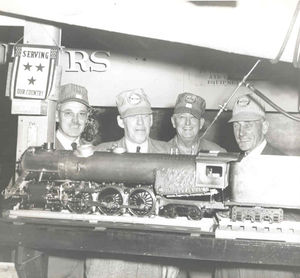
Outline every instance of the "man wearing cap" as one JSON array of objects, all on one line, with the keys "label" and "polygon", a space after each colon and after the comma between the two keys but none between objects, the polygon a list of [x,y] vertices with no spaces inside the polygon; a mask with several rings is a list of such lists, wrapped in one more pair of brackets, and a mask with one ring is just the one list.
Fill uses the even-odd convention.
[{"label": "man wearing cap", "polygon": [[77,147],[80,143],[80,136],[84,129],[87,122],[88,116],[89,107],[88,97],[88,93],[86,88],[79,85],[73,84],[68,84],[61,86],[58,102],[56,114],[56,120],[58,123],[58,129],[56,133],[56,141],[55,143],[56,149],[72,150],[72,144],[76,143]]},{"label": "man wearing cap", "polygon": [[[202,138],[200,132],[204,125],[205,121],[203,117],[206,106],[205,100],[199,96],[191,93],[185,92],[186,93],[179,94],[176,101],[173,114],[171,118],[172,125],[176,130],[176,136],[169,141],[171,153],[179,154],[196,155],[200,150],[225,152],[227,151],[215,143]],[[201,264],[201,266],[193,267],[182,265],[181,275],[185,275],[188,277],[192,277],[203,278],[212,277],[212,270],[209,265]]]},{"label": "man wearing cap", "polygon": [[[236,141],[241,151],[245,153],[246,157],[264,155],[284,155],[281,151],[275,148],[266,141],[265,136],[268,130],[269,124],[265,118],[265,111],[264,106],[256,96],[252,94],[248,94],[238,98],[234,105],[232,113],[232,117],[229,122],[233,123],[233,130]],[[291,271],[279,269],[281,268],[262,266],[249,266],[237,265],[231,266],[226,265],[222,266],[218,266],[215,271],[215,278],[251,278],[255,277],[260,278],[278,277],[283,278],[294,278],[296,274]]]},{"label": "man wearing cap", "polygon": [[201,138],[200,133],[205,121],[203,115],[205,111],[206,103],[204,99],[197,95],[190,93],[186,92],[178,95],[174,110],[173,116],[171,118],[172,124],[175,129],[177,133],[175,137],[169,141],[170,146],[173,153],[184,154],[189,154],[193,155],[198,153],[201,150],[216,151],[225,152],[227,151],[214,143],[205,139]]},{"label": "man wearing cap", "polygon": [[[67,84],[60,87],[60,92],[58,100],[56,115],[56,120],[58,123],[58,129],[56,133],[55,148],[61,150],[72,150],[72,145],[73,147],[75,142],[77,146],[80,145],[80,136],[84,129],[88,118],[89,103],[88,100],[88,93],[86,88],[75,84]],[[84,260],[79,258],[69,258],[65,257],[49,256],[48,265],[48,278],[82,278],[84,273]]]},{"label": "man wearing cap", "polygon": [[265,118],[265,111],[264,106],[259,100],[259,99],[252,94],[248,94],[241,97],[237,99],[233,108],[232,117],[228,122],[233,123],[233,129],[235,138],[238,145],[241,151],[242,151],[247,155],[283,155],[281,151],[275,148],[270,144],[266,141],[265,136],[267,133],[269,125],[268,121]]},{"label": "man wearing cap", "polygon": [[145,153],[169,153],[169,146],[167,142],[156,140],[149,137],[150,131],[153,121],[151,106],[143,89],[135,89],[122,92],[116,97],[116,102],[119,113],[117,120],[119,126],[124,129],[124,137],[117,141],[102,143],[96,147],[96,151],[111,151],[117,148],[121,148],[132,153],[138,152]]},{"label": "man wearing cap", "polygon": [[[124,137],[117,141],[102,143],[96,147],[97,151],[115,151],[119,148],[131,153],[139,152],[144,153],[169,153],[169,146],[167,142],[155,140],[149,137],[150,129],[152,125],[153,121],[151,106],[146,95],[142,89],[133,89],[121,93],[117,96],[116,100],[119,116],[117,117],[118,125],[124,129]],[[176,278],[179,270],[176,267],[163,265],[158,263],[143,261],[139,261],[135,258],[127,255],[126,258],[118,259],[114,258],[86,259],[86,278],[151,278]]]}]

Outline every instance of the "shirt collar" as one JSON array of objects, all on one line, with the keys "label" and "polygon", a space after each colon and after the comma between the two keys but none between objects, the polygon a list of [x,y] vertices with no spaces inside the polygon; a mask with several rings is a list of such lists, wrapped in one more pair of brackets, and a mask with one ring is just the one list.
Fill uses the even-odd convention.
[{"label": "shirt collar", "polygon": [[56,133],[56,137],[62,145],[63,146],[65,150],[73,150],[71,144],[75,142],[77,145],[78,147],[79,143],[79,137],[78,137],[74,140],[72,140],[64,135],[59,129],[58,129]]},{"label": "shirt collar", "polygon": [[125,138],[125,143],[127,151],[128,152],[132,153],[136,153],[137,148],[139,145],[140,149],[140,152],[143,153],[148,153],[148,140],[142,143],[143,144],[138,144],[134,143],[129,140]]},{"label": "shirt collar", "polygon": [[261,144],[260,144],[250,152],[246,155],[249,156],[256,156],[261,154],[267,143],[268,142],[264,139]]},{"label": "shirt collar", "polygon": [[189,148],[188,148],[183,145],[181,145],[179,144],[178,135],[176,135],[175,138],[175,153],[184,154],[194,155],[198,153],[199,148],[201,140],[199,137],[194,144]]}]

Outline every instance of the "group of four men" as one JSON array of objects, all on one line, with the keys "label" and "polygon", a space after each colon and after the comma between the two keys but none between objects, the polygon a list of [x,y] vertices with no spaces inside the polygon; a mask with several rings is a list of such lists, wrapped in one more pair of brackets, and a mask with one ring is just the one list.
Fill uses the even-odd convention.
[{"label": "group of four men", "polygon": [[[200,133],[205,121],[203,117],[206,105],[205,100],[199,96],[189,93],[183,93],[178,96],[171,119],[172,124],[176,131],[176,136],[168,142],[156,140],[149,137],[151,127],[153,123],[153,116],[151,106],[147,96],[142,89],[133,89],[121,93],[116,97],[116,102],[119,113],[117,120],[119,126],[124,129],[124,137],[116,141],[102,143],[95,147],[95,151],[111,151],[121,148],[128,152],[183,154],[196,155],[200,150],[227,152],[223,148],[216,144],[202,138]],[[264,108],[258,100],[251,95],[244,95],[237,100],[233,108],[233,114],[231,120],[236,141],[240,149],[248,155],[271,154],[282,154],[266,142],[265,135],[268,129],[268,123],[265,118]],[[83,87],[75,84],[68,84],[61,87],[56,116],[59,125],[56,135],[56,149],[62,149],[71,150],[74,143],[80,146],[80,136],[84,129],[90,109],[87,90]],[[138,262],[134,260],[108,259],[86,259],[85,274],[87,278],[105,277],[124,278],[151,278],[174,278],[178,276],[179,269],[170,265],[165,265],[142,262]],[[56,269],[48,278],[72,277],[77,278],[76,273],[79,273],[78,278],[82,278],[83,266],[80,260],[58,260],[50,257],[49,264],[49,271]],[[59,261],[62,262],[63,275],[59,274]]]},{"label": "group of four men", "polygon": [[[151,127],[153,123],[153,117],[150,103],[146,95],[141,88],[122,92],[117,96],[116,101],[119,113],[117,120],[119,126],[124,129],[124,137],[117,141],[108,142],[102,143],[94,148],[97,151],[109,151],[115,148],[122,148],[129,152],[154,153],[193,154],[197,154],[200,150],[225,152],[226,150],[216,144],[201,137],[200,131],[203,127],[205,121],[203,117],[206,104],[204,99],[197,95],[189,93],[185,93],[178,95],[171,121],[177,133],[175,137],[168,142],[156,140],[149,137]],[[255,149],[257,154],[283,154],[269,144],[266,144],[265,137],[268,130],[268,123],[265,118],[265,113],[263,105],[253,95],[244,95],[236,100],[233,110],[233,115],[229,122],[233,122],[233,128],[236,141],[241,150],[248,154]],[[60,96],[57,108],[56,118],[59,125],[56,135],[56,148],[71,150],[71,146],[74,142],[80,145],[80,136],[84,129],[88,117],[89,105],[87,91],[84,87],[73,84],[68,84],[61,87]]]}]

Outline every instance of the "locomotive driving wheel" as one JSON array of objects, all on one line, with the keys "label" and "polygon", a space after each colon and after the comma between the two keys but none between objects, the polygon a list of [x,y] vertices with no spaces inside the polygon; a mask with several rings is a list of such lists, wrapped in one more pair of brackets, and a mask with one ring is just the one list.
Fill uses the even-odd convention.
[{"label": "locomotive driving wheel", "polygon": [[124,201],[123,195],[120,189],[115,187],[107,187],[105,188],[99,192],[98,198],[98,202],[100,203],[98,207],[100,211],[104,214],[109,215],[118,215],[122,214],[122,208]]},{"label": "locomotive driving wheel", "polygon": [[87,203],[91,201],[92,201],[92,197],[90,193],[85,193],[79,192],[81,193],[77,193],[70,196],[67,203],[67,207],[70,212],[72,212],[80,214],[88,214],[92,213],[92,207]]},{"label": "locomotive driving wheel", "polygon": [[151,190],[147,188],[138,188],[133,190],[130,194],[128,198],[129,211],[133,214],[139,216],[144,216],[151,215],[155,209],[155,196],[152,190]]}]

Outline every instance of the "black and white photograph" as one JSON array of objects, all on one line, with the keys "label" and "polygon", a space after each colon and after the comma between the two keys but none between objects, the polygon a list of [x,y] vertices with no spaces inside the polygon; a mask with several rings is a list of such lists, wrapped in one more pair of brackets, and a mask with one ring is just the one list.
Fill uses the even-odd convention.
[{"label": "black and white photograph", "polygon": [[0,13],[0,278],[300,278],[300,10],[300,0],[64,0],[1,0]]}]

